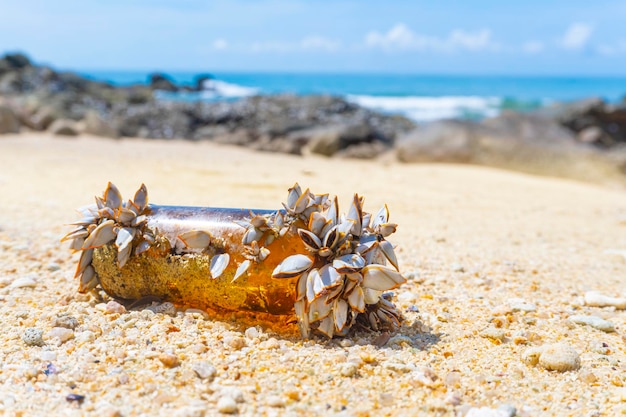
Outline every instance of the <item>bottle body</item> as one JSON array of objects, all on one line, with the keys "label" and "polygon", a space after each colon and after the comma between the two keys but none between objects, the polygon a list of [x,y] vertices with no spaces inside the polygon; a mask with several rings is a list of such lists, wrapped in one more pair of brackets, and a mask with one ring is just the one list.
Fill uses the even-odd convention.
[{"label": "bottle body", "polygon": [[[267,247],[269,253],[263,262],[250,261],[246,255],[246,250],[242,242],[247,229],[238,223],[244,222],[251,217],[249,210],[196,207],[164,206],[149,205],[146,211],[147,227],[155,233],[157,241],[166,239],[167,243],[164,248],[154,245],[139,256],[133,256],[120,268],[117,262],[117,248],[111,244],[98,248],[94,251],[92,264],[98,277],[100,285],[109,295],[125,299],[139,299],[150,295],[178,304],[219,311],[233,311],[244,310],[283,315],[294,314],[295,280],[272,279],[272,271],[287,255],[305,251],[298,235],[290,232],[274,239]],[[212,250],[187,250],[179,237],[191,231],[205,231],[210,234],[217,247]],[[220,254],[228,254],[229,261],[221,274],[217,278],[211,275],[211,261]],[[235,279],[238,268],[246,261],[251,265]],[[255,215],[270,215],[275,212],[265,210],[254,210]]]}]

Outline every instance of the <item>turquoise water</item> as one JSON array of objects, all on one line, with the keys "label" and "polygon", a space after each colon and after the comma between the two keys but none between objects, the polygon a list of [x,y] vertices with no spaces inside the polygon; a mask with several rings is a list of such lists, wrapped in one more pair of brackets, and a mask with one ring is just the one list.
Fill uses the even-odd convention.
[{"label": "turquoise water", "polygon": [[[496,115],[503,109],[527,110],[544,106],[556,101],[568,101],[591,97],[600,97],[613,102],[621,100],[626,93],[626,77],[565,77],[417,75],[395,74],[328,74],[234,73],[222,73],[212,73],[215,79],[202,94],[187,94],[174,97],[166,94],[162,97],[189,100],[204,100],[227,99],[257,94],[293,93],[298,94],[331,94],[345,97],[349,100],[367,107],[391,113],[400,113],[419,121],[456,117],[474,119]],[[135,83],[145,83],[148,79],[148,72],[130,71],[89,71],[82,74],[94,79],[112,82],[117,85],[127,85]],[[186,72],[167,73],[176,83],[192,85],[198,73]]]}]

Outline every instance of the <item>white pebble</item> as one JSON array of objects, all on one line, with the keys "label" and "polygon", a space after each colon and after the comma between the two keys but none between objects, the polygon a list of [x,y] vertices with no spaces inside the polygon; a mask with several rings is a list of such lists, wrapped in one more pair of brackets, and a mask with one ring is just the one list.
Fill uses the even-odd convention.
[{"label": "white pebble", "polygon": [[48,362],[56,360],[57,357],[57,353],[53,351],[47,350],[42,350],[39,356],[42,361],[46,361]]},{"label": "white pebble", "polygon": [[234,399],[229,396],[223,396],[218,400],[217,405],[217,410],[222,413],[228,414],[232,414],[238,412],[238,408],[237,404]]},{"label": "white pebble", "polygon": [[614,307],[617,309],[626,309],[626,298],[619,297],[612,297],[604,295],[597,291],[588,291],[584,296],[585,305],[595,307]]},{"label": "white pebble", "polygon": [[409,291],[405,291],[397,295],[397,299],[398,303],[403,304],[410,304],[414,303],[418,301],[418,295]]},{"label": "white pebble", "polygon": [[498,409],[494,409],[487,407],[471,407],[465,415],[465,417],[509,417],[510,415],[504,410]]},{"label": "white pebble", "polygon": [[251,340],[259,337],[259,333],[258,329],[254,327],[251,327],[247,329],[246,328],[245,335],[246,338]]},{"label": "white pebble", "polygon": [[151,311],[156,314],[161,314],[176,315],[176,308],[173,303],[169,302],[164,302],[164,303],[147,307],[146,306],[145,310]]},{"label": "white pebble", "polygon": [[32,328],[27,328],[22,336],[22,340],[29,346],[44,346],[43,333],[42,329]]},{"label": "white pebble", "polygon": [[597,316],[577,315],[569,316],[569,320],[577,324],[583,325],[587,325],[596,329],[609,333],[615,331],[615,327],[613,323],[607,320],[605,320]]},{"label": "white pebble", "polygon": [[280,407],[284,407],[285,404],[282,398],[276,395],[272,395],[268,396],[267,401],[268,406],[273,407],[279,408]]},{"label": "white pebble", "polygon": [[60,270],[61,266],[57,263],[56,262],[52,262],[47,265],[47,269],[51,272],[53,272],[59,270]]},{"label": "white pebble", "polygon": [[62,327],[55,327],[48,331],[45,336],[47,340],[53,340],[58,339],[62,343],[63,343],[70,339],[74,337],[74,333],[73,330]]},{"label": "white pebble", "polygon": [[529,348],[522,356],[522,360],[528,364],[533,366],[537,364],[547,370],[562,372],[575,370],[579,369],[581,364],[580,357],[574,348],[569,345],[562,343],[554,343],[556,344],[545,345],[538,347]]},{"label": "white pebble", "polygon": [[217,371],[214,366],[207,362],[196,362],[192,367],[192,369],[200,379],[205,379],[209,380],[209,382],[213,380],[216,375]]},{"label": "white pebble", "polygon": [[537,308],[535,304],[530,303],[523,299],[519,298],[513,298],[508,300],[508,304],[509,304],[513,312],[520,312],[518,311],[527,312],[533,312],[537,310]]},{"label": "white pebble", "polygon": [[55,327],[61,327],[74,330],[79,324],[78,320],[75,317],[71,316],[61,316],[56,318],[55,323],[54,322]]},{"label": "white pebble", "polygon": [[125,307],[119,303],[115,301],[112,300],[107,303],[104,309],[105,313],[108,314],[123,314],[127,311]]},{"label": "white pebble", "polygon": [[37,283],[37,282],[34,278],[29,276],[24,276],[26,277],[22,277],[18,278],[11,283],[10,288],[32,288],[36,287]]},{"label": "white pebble", "polygon": [[350,377],[355,376],[358,370],[358,365],[355,363],[351,362],[347,362],[347,363],[342,364],[340,370],[340,374],[345,377]]},{"label": "white pebble", "polygon": [[229,397],[238,403],[240,403],[244,402],[244,398],[243,393],[239,388],[235,387],[225,387],[220,390],[222,397]]},{"label": "white pebble", "polygon": [[430,368],[426,367],[422,367],[410,373],[413,380],[421,385],[428,387],[433,387],[435,384],[435,382],[438,378],[434,371]]}]

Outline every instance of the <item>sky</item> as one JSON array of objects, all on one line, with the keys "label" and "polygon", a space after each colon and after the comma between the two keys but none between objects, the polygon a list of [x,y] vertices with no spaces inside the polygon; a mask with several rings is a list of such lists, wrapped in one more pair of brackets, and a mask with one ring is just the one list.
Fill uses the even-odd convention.
[{"label": "sky", "polygon": [[0,0],[0,53],[23,50],[35,61],[63,69],[86,70],[232,71],[243,72],[275,71],[288,72],[382,72],[386,73],[540,75],[626,75],[626,1],[528,0],[521,2],[473,0],[411,1],[333,0],[224,0],[220,1],[196,0]]}]

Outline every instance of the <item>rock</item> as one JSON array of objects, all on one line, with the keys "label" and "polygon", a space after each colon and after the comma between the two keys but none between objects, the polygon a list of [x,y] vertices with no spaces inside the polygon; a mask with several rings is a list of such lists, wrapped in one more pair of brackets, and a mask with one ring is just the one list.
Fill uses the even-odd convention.
[{"label": "rock", "polygon": [[11,70],[22,69],[33,65],[30,60],[25,54],[19,53],[11,53],[6,55],[0,59],[0,74]]},{"label": "rock", "polygon": [[194,82],[194,90],[197,91],[212,90],[210,83],[210,82],[216,78],[213,75],[209,74],[201,74],[197,76],[196,75]]},{"label": "rock", "polygon": [[238,408],[237,404],[234,399],[229,396],[223,396],[218,399],[217,405],[217,410],[221,413],[229,414],[233,414],[237,412]]},{"label": "rock", "polygon": [[207,380],[210,382],[216,377],[217,371],[214,366],[207,362],[196,362],[192,367],[192,369],[200,379]]},{"label": "rock", "polygon": [[48,331],[45,335],[46,340],[52,341],[57,340],[61,344],[65,342],[74,337],[74,332],[70,329],[62,327],[55,327]]},{"label": "rock", "polygon": [[476,127],[473,123],[456,121],[441,121],[424,125],[399,138],[396,145],[397,158],[403,162],[470,162],[473,158],[472,146],[475,141],[473,131]]},{"label": "rock", "polygon": [[77,124],[73,120],[65,119],[56,120],[49,126],[48,131],[54,135],[69,136],[78,136],[79,132]]},{"label": "rock", "polygon": [[19,133],[20,127],[20,123],[17,116],[11,108],[7,106],[0,104],[0,134],[13,133]]},{"label": "rock", "polygon": [[267,397],[266,401],[268,406],[276,408],[280,408],[285,406],[285,401],[279,396],[275,395],[271,395]]},{"label": "rock", "polygon": [[125,307],[119,303],[115,301],[112,300],[107,303],[104,310],[106,314],[123,314],[127,311]]},{"label": "rock", "polygon": [[507,410],[498,409],[494,409],[487,407],[471,407],[467,412],[464,417],[511,417]]},{"label": "rock", "polygon": [[529,348],[522,356],[522,360],[529,365],[533,366],[538,364],[546,370],[562,372],[575,370],[579,369],[581,364],[579,355],[573,347],[563,343],[556,343],[537,347]]},{"label": "rock", "polygon": [[22,336],[22,340],[24,341],[26,345],[31,346],[43,346],[45,343],[43,339],[43,331],[39,328],[26,328]]},{"label": "rock", "polygon": [[256,327],[249,327],[244,333],[246,338],[250,340],[252,340],[259,337],[261,335]]},{"label": "rock", "polygon": [[358,368],[359,368],[357,364],[353,362],[349,362],[342,364],[340,368],[340,374],[345,377],[350,377],[354,376],[358,372]]},{"label": "rock", "polygon": [[164,352],[159,355],[158,358],[165,367],[170,368],[178,367],[180,365],[180,361],[179,357],[175,354],[170,352]]},{"label": "rock", "polygon": [[95,111],[89,110],[85,115],[83,120],[84,126],[84,132],[90,134],[97,136],[112,138],[119,138],[120,136],[118,131],[111,121],[107,120],[102,117]]},{"label": "rock", "polygon": [[11,283],[10,288],[35,288],[37,284],[37,283],[36,279],[30,276],[23,276],[25,277],[20,277],[16,279]]},{"label": "rock", "polygon": [[58,118],[58,114],[52,107],[48,106],[43,106],[36,111],[29,119],[29,127],[35,130],[44,130],[48,129],[53,122]]},{"label": "rock", "polygon": [[54,323],[55,328],[56,327],[60,327],[69,329],[74,330],[79,324],[78,320],[75,317],[71,316],[59,316],[61,317],[57,317]]},{"label": "rock", "polygon": [[374,141],[372,142],[364,142],[352,145],[350,145],[336,153],[335,156],[344,158],[363,159],[373,159],[382,155],[390,149],[389,146],[379,141]]},{"label": "rock", "polygon": [[599,292],[595,291],[590,291],[584,294],[585,305],[595,307],[613,307],[620,310],[626,309],[626,298],[620,297],[612,297],[604,295]]},{"label": "rock", "polygon": [[596,126],[590,126],[583,129],[577,133],[577,139],[581,142],[589,144],[600,143],[602,142],[605,135],[602,129]]},{"label": "rock", "polygon": [[166,91],[170,92],[174,92],[178,91],[178,87],[174,83],[167,75],[159,73],[154,73],[149,76],[149,84],[152,89]]},{"label": "rock", "polygon": [[576,324],[587,325],[594,328],[608,333],[615,331],[615,327],[613,323],[609,321],[596,316],[574,315],[569,317],[569,320]]},{"label": "rock", "polygon": [[539,175],[546,175],[590,181],[625,183],[622,167],[626,165],[626,155],[605,153],[577,141],[572,133],[555,121],[535,115],[506,112],[500,116],[477,123],[457,121],[441,121],[425,124],[396,140],[396,158],[403,162],[436,162],[469,163],[519,171]]},{"label": "rock", "polygon": [[505,341],[506,332],[503,329],[499,328],[492,327],[490,326],[483,330],[480,334],[481,337],[489,339],[496,342],[501,343]]}]

